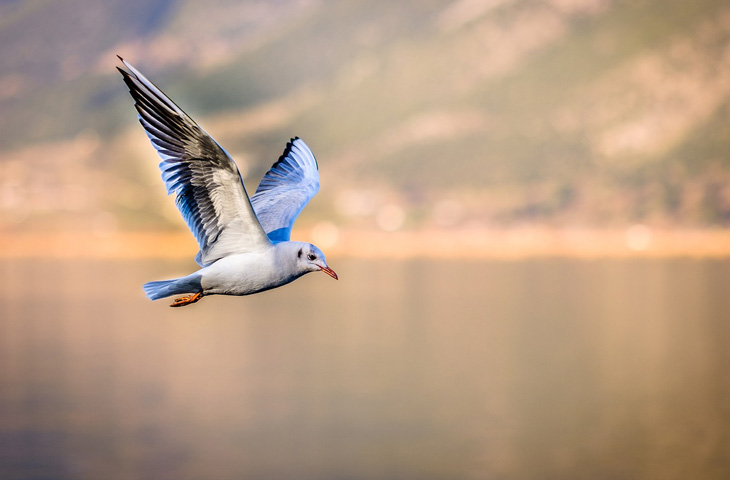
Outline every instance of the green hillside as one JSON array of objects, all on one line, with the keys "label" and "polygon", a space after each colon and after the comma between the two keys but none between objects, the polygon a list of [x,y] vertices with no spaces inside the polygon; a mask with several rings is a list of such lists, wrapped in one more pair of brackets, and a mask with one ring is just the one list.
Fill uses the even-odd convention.
[{"label": "green hillside", "polygon": [[[186,1],[108,1],[102,6],[83,0],[59,3],[40,1],[0,1],[0,139],[1,161],[10,164],[31,146],[90,138],[96,141],[77,168],[110,185],[84,203],[108,210],[123,227],[168,223],[165,200],[150,180],[153,151],[129,147],[124,135],[145,137],[134,123],[134,110],[114,67],[117,52],[136,65],[172,96],[232,153],[242,156],[250,189],[292,135],[304,137],[320,159],[323,181],[322,197],[313,203],[313,216],[326,212],[336,223],[370,225],[379,207],[394,203],[408,212],[406,226],[433,223],[433,205],[447,200],[460,204],[455,224],[510,225],[517,223],[605,226],[639,222],[664,226],[722,226],[730,224],[730,160],[728,120],[730,101],[730,4],[717,0],[570,1],[564,0],[443,1],[237,2],[220,0],[202,5]],[[357,215],[341,205],[354,196],[375,205]],[[33,179],[38,166],[31,160],[14,179]],[[28,211],[28,222],[45,212],[38,208]],[[43,158],[45,171],[61,167]],[[130,195],[143,201],[120,201]],[[13,187],[22,200],[24,188]]]}]

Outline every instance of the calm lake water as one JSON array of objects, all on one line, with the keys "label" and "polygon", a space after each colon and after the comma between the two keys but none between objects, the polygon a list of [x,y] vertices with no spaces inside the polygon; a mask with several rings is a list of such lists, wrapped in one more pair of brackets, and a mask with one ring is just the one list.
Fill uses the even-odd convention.
[{"label": "calm lake water", "polygon": [[541,260],[510,262],[427,261],[362,261],[330,259],[341,281],[313,273],[286,287],[247,298],[207,297],[193,306],[177,309],[143,298],[141,283],[188,272],[190,263],[14,260],[0,262],[0,479],[518,479],[730,479],[730,260]]}]

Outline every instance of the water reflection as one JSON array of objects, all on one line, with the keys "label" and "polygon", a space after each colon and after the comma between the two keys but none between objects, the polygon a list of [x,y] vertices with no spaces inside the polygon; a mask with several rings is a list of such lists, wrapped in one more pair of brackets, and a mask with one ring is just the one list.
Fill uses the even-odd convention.
[{"label": "water reflection", "polygon": [[681,260],[473,262],[431,261],[334,261],[341,282],[312,274],[285,288],[246,298],[210,297],[193,306],[175,310],[142,298],[142,282],[186,271],[191,266],[172,263],[40,261],[2,261],[0,268],[0,478],[108,479],[287,478],[307,479],[372,478],[454,479],[459,478],[730,478],[730,325],[730,262]]}]

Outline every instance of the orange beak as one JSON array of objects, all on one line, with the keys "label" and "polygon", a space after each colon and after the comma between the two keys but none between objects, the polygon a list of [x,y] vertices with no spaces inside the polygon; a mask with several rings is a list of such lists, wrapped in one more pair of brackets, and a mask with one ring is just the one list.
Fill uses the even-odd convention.
[{"label": "orange beak", "polygon": [[327,266],[323,267],[321,267],[321,271],[325,273],[336,280],[338,280],[338,276],[337,276],[336,272]]}]

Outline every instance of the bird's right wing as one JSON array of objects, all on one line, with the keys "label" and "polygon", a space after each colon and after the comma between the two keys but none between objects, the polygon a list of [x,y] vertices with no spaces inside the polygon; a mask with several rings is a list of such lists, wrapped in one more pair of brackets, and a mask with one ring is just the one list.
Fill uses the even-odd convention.
[{"label": "bird's right wing", "polygon": [[316,159],[311,151],[304,141],[295,136],[287,145],[283,153],[264,176],[251,200],[254,209],[265,231],[272,242],[290,241],[291,228],[298,215],[311,198],[315,196],[319,189],[319,173]]},{"label": "bird's right wing", "polygon": [[228,154],[193,120],[158,88],[131,65],[119,57],[129,71],[118,68],[134,99],[140,122],[163,161],[159,164],[168,193],[176,193],[176,204],[191,231],[198,242],[200,250],[196,260],[201,266],[206,266],[227,255],[258,250],[271,245],[252,207],[237,166]]}]

